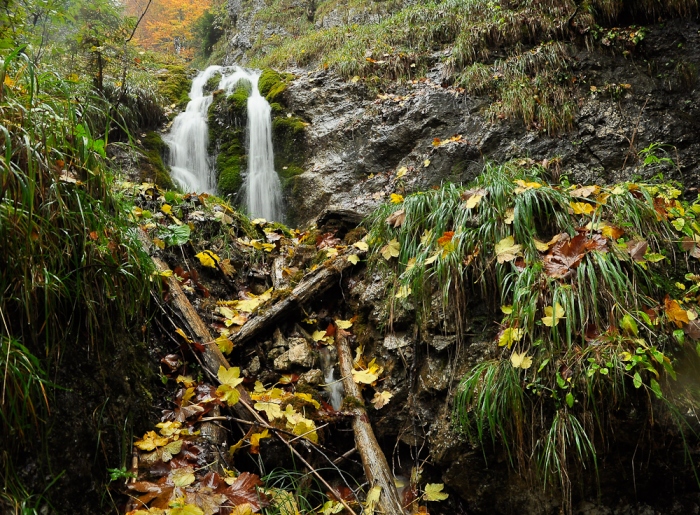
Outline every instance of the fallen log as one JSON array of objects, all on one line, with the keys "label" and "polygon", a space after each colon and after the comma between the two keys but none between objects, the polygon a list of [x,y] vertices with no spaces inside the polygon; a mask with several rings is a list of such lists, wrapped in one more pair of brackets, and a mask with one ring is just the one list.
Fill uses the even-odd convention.
[{"label": "fallen log", "polygon": [[[211,333],[185,295],[174,275],[164,275],[168,287],[172,306],[179,312],[189,331],[204,344],[205,349],[202,354],[205,367],[216,381],[219,366],[230,368],[229,363],[216,344]],[[252,400],[248,392],[241,384],[236,387],[240,394],[239,400],[233,407],[234,412],[243,420],[258,423],[264,426],[268,424],[252,406]],[[357,515],[341,496],[303,457],[291,443],[275,431],[275,436],[290,449],[290,450],[329,490],[343,505],[351,515]],[[161,273],[170,271],[169,266],[162,260],[152,255],[153,246],[149,237],[144,230],[139,230],[138,236],[144,248],[149,254],[157,270]],[[223,431],[214,421],[206,421],[201,424],[206,427],[212,442],[220,444],[224,440]],[[345,261],[345,267],[340,268],[332,278],[336,277],[352,264]],[[221,465],[217,458],[215,466]],[[219,412],[217,411],[214,418],[218,418]],[[308,298],[302,294],[301,298]],[[282,313],[286,312],[287,307]]]},{"label": "fallen log", "polygon": [[371,485],[381,487],[381,493],[378,504],[384,514],[398,515],[407,513],[403,507],[394,482],[394,477],[389,468],[386,458],[377,441],[365,410],[359,386],[354,382],[352,373],[353,367],[352,353],[347,342],[347,332],[339,328],[336,333],[336,346],[340,370],[346,395],[353,398],[355,406],[350,410],[354,414],[353,427],[355,439],[355,447],[360,455],[366,476]]},{"label": "fallen log", "polygon": [[346,258],[351,254],[362,256],[365,252],[354,248],[352,252],[346,251],[346,255],[339,255],[329,263],[321,266],[309,274],[295,287],[289,295],[272,306],[266,311],[250,320],[234,335],[230,338],[235,345],[246,343],[261,333],[274,327],[276,323],[294,309],[299,307],[310,301],[316,296],[322,294],[340,280],[344,271],[355,265]]}]

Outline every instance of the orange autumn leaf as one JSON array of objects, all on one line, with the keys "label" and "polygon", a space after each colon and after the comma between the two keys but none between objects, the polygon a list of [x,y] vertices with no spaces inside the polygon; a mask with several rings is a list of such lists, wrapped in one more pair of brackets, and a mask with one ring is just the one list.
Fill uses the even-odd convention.
[{"label": "orange autumn leaf", "polygon": [[443,247],[449,243],[452,239],[454,235],[454,231],[445,231],[442,236],[438,238],[437,243],[442,247]]},{"label": "orange autumn leaf", "polygon": [[664,302],[665,306],[665,310],[666,314],[670,321],[674,323],[679,328],[686,324],[690,322],[686,310],[682,309],[676,300],[673,300],[667,295]]}]

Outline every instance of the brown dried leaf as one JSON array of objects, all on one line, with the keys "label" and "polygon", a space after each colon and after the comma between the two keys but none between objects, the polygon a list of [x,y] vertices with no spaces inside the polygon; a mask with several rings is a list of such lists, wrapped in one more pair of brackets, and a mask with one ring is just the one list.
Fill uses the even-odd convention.
[{"label": "brown dried leaf", "polygon": [[635,240],[627,242],[627,249],[630,256],[633,260],[639,262],[644,260],[644,256],[648,248],[648,242],[645,240]]},{"label": "brown dried leaf", "polygon": [[594,234],[589,238],[586,231],[582,231],[572,239],[565,233],[560,234],[556,244],[552,248],[544,258],[544,267],[547,274],[553,277],[560,278],[568,277],[574,269],[578,267],[585,254],[590,251],[596,251],[607,252],[607,240],[599,234]]},{"label": "brown dried leaf", "polygon": [[394,212],[388,217],[386,219],[387,224],[396,228],[400,227],[404,223],[406,216],[404,209],[401,209]]},{"label": "brown dried leaf", "polygon": [[268,504],[265,496],[255,488],[262,485],[259,476],[243,471],[232,485],[225,488],[219,487],[216,492],[226,496],[234,506],[246,503],[252,504],[254,508],[257,512],[262,507]]}]

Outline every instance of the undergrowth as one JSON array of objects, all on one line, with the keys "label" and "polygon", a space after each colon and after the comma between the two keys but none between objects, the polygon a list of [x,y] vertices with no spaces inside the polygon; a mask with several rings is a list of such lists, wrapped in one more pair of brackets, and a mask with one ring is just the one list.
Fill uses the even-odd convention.
[{"label": "undergrowth", "polygon": [[416,311],[419,323],[425,326],[437,298],[443,310],[452,313],[458,331],[464,331],[477,304],[501,315],[489,358],[475,366],[461,379],[453,409],[457,426],[480,442],[503,445],[513,466],[526,476],[531,469],[542,482],[559,487],[566,508],[570,511],[576,470],[597,470],[598,454],[605,450],[618,409],[642,409],[652,417],[673,420],[684,439],[694,434],[690,423],[677,414],[698,407],[692,373],[674,385],[680,369],[689,370],[697,363],[696,343],[700,337],[698,318],[700,202],[681,202],[681,191],[675,184],[661,181],[645,183],[628,182],[610,186],[549,185],[548,170],[528,159],[488,167],[469,188],[448,184],[434,191],[417,193],[380,208],[371,218],[368,240],[373,244],[371,263],[387,269],[394,277],[390,293],[391,302]]},{"label": "undergrowth", "polygon": [[104,138],[93,134],[89,120],[102,119],[106,128],[109,113],[103,104],[77,104],[78,85],[58,78],[56,74],[40,71],[18,50],[6,56],[0,70],[0,141],[3,151],[0,161],[0,329],[2,380],[2,466],[0,480],[10,493],[26,491],[13,471],[13,461],[21,450],[31,449],[39,445],[54,393],[54,385],[48,382],[48,377],[55,377],[63,355],[71,348],[84,348],[87,355],[98,353],[102,343],[124,328],[148,305],[152,264],[129,230],[124,206],[110,192],[111,175],[108,171]]}]

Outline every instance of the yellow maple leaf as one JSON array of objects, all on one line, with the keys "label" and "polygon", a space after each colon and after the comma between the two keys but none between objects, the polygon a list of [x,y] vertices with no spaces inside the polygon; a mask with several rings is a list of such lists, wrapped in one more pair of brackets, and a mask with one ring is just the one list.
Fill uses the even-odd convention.
[{"label": "yellow maple leaf", "polygon": [[384,391],[380,392],[376,392],[371,402],[374,405],[375,409],[380,409],[386,405],[393,396],[393,394],[388,391]]},{"label": "yellow maple leaf", "polygon": [[565,310],[558,302],[551,306],[545,306],[544,311],[546,316],[542,318],[542,321],[545,326],[552,327],[556,326],[559,322],[559,320],[565,318]]},{"label": "yellow maple leaf", "polygon": [[396,239],[392,239],[386,246],[382,248],[381,253],[385,260],[389,260],[393,258],[398,257],[400,253],[400,243]]},{"label": "yellow maple leaf", "polygon": [[390,196],[390,199],[391,203],[396,204],[398,204],[404,201],[404,197],[402,195],[394,193],[393,192]]},{"label": "yellow maple leaf", "polygon": [[516,368],[528,369],[532,364],[532,357],[526,355],[526,351],[519,353],[515,351],[511,354],[510,360],[513,367]]},{"label": "yellow maple leaf", "polygon": [[155,425],[159,429],[162,436],[167,437],[180,433],[181,429],[181,423],[176,421],[168,421],[166,422],[162,422]]},{"label": "yellow maple leaf", "polygon": [[220,366],[217,375],[218,379],[222,384],[217,388],[216,392],[229,406],[233,406],[238,402],[240,395],[236,387],[243,382],[243,379],[239,377],[240,373],[240,367],[232,367],[227,370],[224,366]]},{"label": "yellow maple leaf", "polygon": [[426,167],[426,168],[430,165],[431,161],[428,159],[424,160],[423,163],[424,167]]},{"label": "yellow maple leaf", "polygon": [[381,494],[381,485],[376,485],[371,488],[366,497],[365,505],[365,509],[362,514],[367,513],[367,515],[373,515]]},{"label": "yellow maple leaf", "polygon": [[337,328],[342,329],[349,329],[353,325],[351,321],[349,320],[335,320],[335,324]]},{"label": "yellow maple leaf", "polygon": [[475,194],[471,196],[468,199],[465,204],[467,209],[473,209],[477,207],[480,203],[483,197],[483,195],[479,194]]},{"label": "yellow maple leaf", "polygon": [[255,409],[259,411],[264,411],[270,421],[279,418],[283,418],[284,415],[281,409],[279,404],[272,402],[259,402],[254,405]]},{"label": "yellow maple leaf", "polygon": [[443,493],[444,484],[426,484],[424,491],[423,499],[426,501],[439,501],[446,500],[449,496],[449,494]]},{"label": "yellow maple leaf", "polygon": [[396,177],[399,178],[403,177],[407,172],[408,171],[407,167],[403,166],[398,171]]},{"label": "yellow maple leaf", "polygon": [[172,206],[170,206],[170,205],[166,203],[161,206],[161,211],[166,214],[169,215],[172,213]]},{"label": "yellow maple leaf", "polygon": [[398,292],[395,294],[395,298],[399,299],[406,298],[412,293],[412,288],[408,285],[401,285],[399,288]]},{"label": "yellow maple leaf", "polygon": [[315,422],[311,420],[302,417],[302,418],[295,423],[292,429],[292,432],[297,435],[306,438],[314,443],[318,443],[318,436],[316,430]]},{"label": "yellow maple leaf", "polygon": [[149,451],[153,450],[157,447],[161,447],[165,445],[169,442],[169,438],[160,436],[154,431],[149,431],[144,435],[142,439],[135,442],[134,445],[142,450]]},{"label": "yellow maple leaf", "polygon": [[256,454],[258,452],[261,439],[270,438],[269,432],[266,428],[265,430],[259,433],[253,433],[250,437],[251,453]]},{"label": "yellow maple leaf", "polygon": [[495,251],[498,263],[502,263],[512,261],[519,255],[522,249],[522,245],[518,244],[515,244],[513,236],[508,236],[498,242],[495,246]]},{"label": "yellow maple leaf", "polygon": [[520,187],[515,188],[514,191],[515,195],[531,189],[537,189],[542,187],[542,184],[537,182],[526,181],[519,179],[514,182]]},{"label": "yellow maple leaf", "polygon": [[502,333],[499,339],[498,344],[500,346],[507,346],[509,349],[513,344],[514,342],[518,341],[523,337],[524,333],[523,329],[518,328],[514,328],[506,328]]},{"label": "yellow maple leaf", "polygon": [[362,241],[355,242],[353,245],[353,246],[362,251],[366,251],[369,249],[369,245],[364,241],[360,240]]},{"label": "yellow maple leaf", "polygon": [[241,311],[251,313],[261,305],[264,301],[260,298],[252,298],[250,299],[241,300],[236,303],[236,308]]},{"label": "yellow maple leaf", "polygon": [[588,203],[584,202],[570,202],[570,206],[574,214],[582,214],[589,215],[593,214],[595,210],[594,206]]},{"label": "yellow maple leaf", "polygon": [[192,467],[187,467],[177,468],[171,472],[171,478],[175,486],[180,487],[184,487],[189,485],[193,483],[195,479],[194,473]]},{"label": "yellow maple leaf", "polygon": [[356,265],[360,260],[359,256],[355,254],[352,254],[347,257],[348,262],[353,263],[351,264]]},{"label": "yellow maple leaf", "polygon": [[216,338],[215,342],[219,348],[222,353],[226,354],[230,353],[233,349],[233,343],[229,339],[224,336],[220,336]]},{"label": "yellow maple leaf", "polygon": [[220,262],[220,258],[216,254],[209,250],[205,250],[195,255],[203,266],[213,268],[217,268],[217,263]]}]

